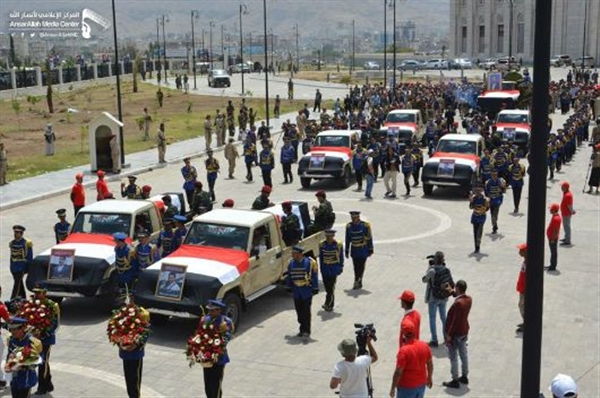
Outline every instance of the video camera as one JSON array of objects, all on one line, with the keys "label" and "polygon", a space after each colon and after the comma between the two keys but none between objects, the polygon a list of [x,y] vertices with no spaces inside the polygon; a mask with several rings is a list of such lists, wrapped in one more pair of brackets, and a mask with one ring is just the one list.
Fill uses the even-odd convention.
[{"label": "video camera", "polygon": [[[436,262],[436,258],[437,260],[439,256],[435,255],[437,254],[427,255],[426,259],[428,259],[428,262],[429,266],[433,266],[437,264]],[[441,255],[441,259],[442,261],[438,264],[441,265],[446,265],[445,261],[444,260],[443,254]]]},{"label": "video camera", "polygon": [[366,346],[367,342],[367,338],[371,338],[373,341],[377,341],[376,330],[373,323],[369,324],[365,324],[355,323],[354,327],[359,329],[355,331],[356,335],[356,340],[358,348],[358,355],[364,355],[367,353]]}]

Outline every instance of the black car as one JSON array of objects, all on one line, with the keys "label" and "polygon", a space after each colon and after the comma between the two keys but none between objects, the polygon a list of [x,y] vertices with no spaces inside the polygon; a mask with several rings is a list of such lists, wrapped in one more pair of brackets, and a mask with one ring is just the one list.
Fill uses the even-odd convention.
[{"label": "black car", "polygon": [[214,69],[209,71],[208,78],[208,83],[209,87],[230,87],[231,85],[230,77],[226,70],[220,69]]}]

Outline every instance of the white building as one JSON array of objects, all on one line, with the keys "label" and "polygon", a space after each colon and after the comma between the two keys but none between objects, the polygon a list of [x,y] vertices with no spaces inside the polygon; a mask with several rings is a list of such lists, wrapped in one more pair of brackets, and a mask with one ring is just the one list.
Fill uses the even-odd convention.
[{"label": "white building", "polygon": [[[478,59],[494,58],[511,54],[517,59],[521,58],[526,62],[531,62],[533,58],[535,5],[535,0],[450,0],[450,30],[451,52],[456,56]],[[585,53],[594,57],[598,66],[600,55],[600,0],[552,0],[552,34],[550,41],[552,54],[569,54],[574,59],[581,58],[584,48],[584,24],[586,28]]]}]

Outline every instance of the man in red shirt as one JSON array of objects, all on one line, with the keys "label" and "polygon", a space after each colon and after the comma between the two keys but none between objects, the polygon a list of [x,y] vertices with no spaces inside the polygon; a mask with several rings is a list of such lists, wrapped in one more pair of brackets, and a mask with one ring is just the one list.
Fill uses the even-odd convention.
[{"label": "man in red shirt", "polygon": [[83,173],[79,173],[75,175],[76,179],[76,183],[73,186],[71,191],[70,198],[73,204],[75,216],[77,216],[79,210],[85,206],[85,192],[83,184]]},{"label": "man in red shirt", "polygon": [[[469,384],[468,375],[469,371],[468,362],[468,352],[467,347],[468,333],[470,328],[468,320],[468,316],[472,305],[472,298],[466,294],[467,284],[463,279],[456,282],[454,294],[455,298],[453,305],[449,309],[445,326],[445,341],[448,349],[451,366],[451,372],[452,380],[449,382],[443,382],[443,386],[450,388],[460,388],[460,383]],[[460,356],[462,374],[460,379],[458,375],[458,356]]]},{"label": "man in red shirt", "polygon": [[[4,321],[5,325],[9,323],[10,315],[7,308],[2,300],[0,300],[0,318]],[[0,390],[4,388],[7,384],[5,380],[4,370],[0,366]],[[5,359],[4,352],[4,338],[2,337],[0,331],[0,358]],[[2,290],[0,286],[0,295],[1,297]]]},{"label": "man in red shirt", "polygon": [[561,245],[571,245],[571,216],[577,214],[573,207],[573,195],[570,189],[570,184],[564,180],[561,184],[561,188],[563,195],[560,207],[564,232],[564,239],[560,240],[562,241]]},{"label": "man in red shirt", "polygon": [[555,271],[557,266],[557,248],[559,236],[561,225],[561,217],[558,213],[560,209],[560,205],[556,203],[552,203],[549,208],[550,212],[552,215],[546,232],[549,243],[551,255],[550,258],[550,265],[545,268],[549,271]]},{"label": "man in red shirt", "polygon": [[415,294],[409,290],[405,290],[398,298],[401,302],[402,309],[405,311],[400,325],[399,342],[399,347],[402,347],[405,343],[403,338],[403,334],[402,325],[405,320],[409,320],[414,324],[415,328],[415,339],[419,341],[420,331],[420,324],[421,316],[419,312],[413,308],[415,300]]},{"label": "man in red shirt", "polygon": [[399,350],[397,356],[396,368],[393,375],[391,388],[389,396],[393,398],[419,398],[424,397],[426,387],[432,388],[432,382],[433,366],[431,349],[426,343],[415,339],[416,329],[414,324],[409,320],[404,320],[401,326],[405,343]]},{"label": "man in red shirt", "polygon": [[105,172],[101,170],[97,170],[97,175],[98,179],[96,183],[97,197],[97,201],[100,201],[108,198],[112,195],[104,178],[105,176]]},{"label": "man in red shirt", "polygon": [[518,305],[519,309],[523,322],[517,325],[516,333],[520,333],[524,330],[525,312],[525,289],[526,273],[527,251],[527,243],[523,243],[517,246],[519,251],[518,253],[523,259],[523,260],[517,282],[516,289],[519,294],[519,301]]}]

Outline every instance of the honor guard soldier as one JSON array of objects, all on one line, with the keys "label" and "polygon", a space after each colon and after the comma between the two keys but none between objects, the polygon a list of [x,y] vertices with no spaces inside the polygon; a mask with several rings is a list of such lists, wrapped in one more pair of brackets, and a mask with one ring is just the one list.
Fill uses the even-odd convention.
[{"label": "honor guard soldier", "polygon": [[268,142],[262,142],[263,150],[259,154],[259,165],[261,169],[263,181],[263,184],[267,186],[272,187],[272,182],[271,173],[275,166],[274,155],[272,151]]},{"label": "honor guard soldier", "polygon": [[181,169],[181,173],[184,180],[183,188],[186,194],[186,198],[190,207],[192,206],[193,193],[195,188],[194,184],[197,179],[197,171],[195,167],[191,165],[191,161],[189,157],[185,157],[184,160],[184,165]]},{"label": "honor guard soldier", "polygon": [[493,165],[493,161],[490,154],[490,151],[487,147],[484,151],[484,154],[480,162],[481,177],[481,181],[484,185],[491,177],[491,173],[494,167]]},{"label": "honor guard soldier", "polygon": [[195,190],[194,195],[192,201],[192,207],[191,207],[193,215],[199,215],[212,210],[213,206],[211,196],[209,192],[203,191],[203,184],[199,181],[195,181]]},{"label": "honor guard soldier", "polygon": [[41,341],[42,347],[41,356],[43,361],[38,367],[38,387],[34,395],[43,395],[52,392],[54,389],[50,368],[50,358],[51,346],[56,344],[56,330],[58,329],[60,318],[60,308],[57,303],[47,298],[46,294],[47,290],[44,288],[37,287],[33,289],[34,294],[30,301],[38,300],[48,307],[52,313],[52,324],[48,330],[44,335],[37,335],[34,330],[35,337]]},{"label": "honor guard soldier", "polygon": [[[141,390],[143,363],[143,359],[145,355],[145,346],[149,335],[147,332],[144,336],[145,340],[136,343],[128,344],[119,344],[119,356],[123,363],[123,369],[127,392],[129,398],[141,398]],[[150,318],[150,315],[148,311],[142,307],[139,308],[143,322],[144,321],[148,322]],[[127,300],[132,300],[130,296]]]},{"label": "honor guard soldier", "polygon": [[508,172],[510,179],[510,183],[513,192],[514,212],[512,213],[517,214],[519,211],[519,207],[521,198],[521,194],[523,189],[525,172],[525,167],[522,166],[519,161],[519,157],[514,156],[512,164],[509,167]]},{"label": "honor guard soldier", "polygon": [[410,196],[410,178],[414,172],[416,160],[412,153],[412,147],[406,146],[405,153],[401,160],[401,170],[404,176],[404,183],[406,191],[405,196]]},{"label": "honor guard soldier", "polygon": [[269,197],[272,191],[272,187],[266,185],[262,187],[260,195],[255,199],[252,205],[252,210],[263,210],[274,205],[271,201],[270,203]]},{"label": "honor guard soldier", "polygon": [[72,187],[70,195],[70,199],[73,204],[74,208],[74,214],[76,217],[78,213],[85,205],[85,188],[83,185],[83,180],[84,176],[82,172],[75,175],[76,179],[76,183]]},{"label": "honor guard soldier", "polygon": [[8,340],[8,354],[4,371],[11,374],[10,388],[12,397],[19,398],[26,398],[30,396],[30,390],[38,383],[38,377],[35,370],[36,365],[26,366],[18,366],[18,362],[15,358],[17,352],[23,349],[31,349],[34,354],[40,355],[42,351],[42,344],[39,339],[32,336],[27,330],[27,320],[19,317],[11,317],[9,321],[8,328],[11,334]]},{"label": "honor guard soldier", "polygon": [[222,398],[222,384],[224,373],[224,368],[230,361],[226,347],[233,336],[234,330],[234,326],[232,320],[222,313],[227,309],[226,304],[220,300],[208,300],[206,307],[208,314],[203,316],[200,320],[200,325],[212,326],[219,329],[225,344],[224,352],[211,367],[203,367],[205,392],[207,398]]},{"label": "honor guard soldier", "polygon": [[11,296],[11,300],[18,297],[25,298],[26,294],[23,279],[33,259],[33,254],[32,249],[33,245],[31,241],[23,237],[26,228],[20,225],[14,225],[13,228],[14,239],[9,243],[10,255],[10,269],[14,282]]},{"label": "honor guard soldier", "polygon": [[508,158],[507,154],[502,147],[498,147],[494,152],[492,156],[494,169],[496,170],[501,178],[505,178],[508,164]]},{"label": "honor guard soldier", "polygon": [[137,245],[136,245],[132,254],[132,261],[136,262],[136,266],[140,271],[147,268],[159,259],[158,254],[157,246],[149,242],[150,236],[147,231],[141,231],[136,235],[139,241]]},{"label": "honor guard soldier", "polygon": [[141,199],[142,194],[141,188],[135,183],[138,177],[132,176],[128,176],[129,185],[128,183],[127,187],[123,181],[121,184],[121,194],[123,198],[132,199]]},{"label": "honor guard soldier", "polygon": [[214,188],[220,170],[220,166],[218,160],[213,157],[213,150],[209,149],[207,152],[208,159],[205,161],[205,165],[207,173],[207,179],[209,187],[209,191],[212,202],[216,200]]},{"label": "honor guard soldier", "polygon": [[287,246],[292,246],[296,244],[300,241],[301,235],[300,222],[298,217],[292,211],[292,201],[286,201],[281,204],[282,210],[283,208],[284,215],[281,219],[280,227],[282,233],[282,237]]},{"label": "honor guard soldier", "polygon": [[115,266],[117,274],[117,281],[119,288],[125,291],[124,293],[131,292],[139,274],[139,269],[136,262],[132,261],[131,247],[127,242],[127,236],[125,233],[120,232],[112,234],[115,241]]},{"label": "honor guard soldier", "polygon": [[322,231],[327,229],[331,229],[335,220],[335,214],[332,207],[331,203],[326,199],[326,194],[324,190],[319,190],[315,195],[319,203],[319,206],[313,206],[314,218],[314,222],[315,232]]},{"label": "honor guard soldier", "polygon": [[173,218],[176,228],[174,232],[173,231],[173,236],[171,245],[172,249],[172,252],[178,249],[182,244],[184,239],[187,234],[187,228],[184,224],[187,222],[187,218],[185,216],[177,215]]},{"label": "honor guard soldier", "polygon": [[414,182],[413,187],[417,187],[419,184],[420,170],[423,166],[423,154],[419,145],[417,141],[414,141],[411,153],[415,160],[413,170],[413,174],[412,172]]},{"label": "honor guard soldier", "polygon": [[252,182],[253,180],[252,167],[253,163],[257,163],[257,155],[256,146],[252,141],[249,136],[245,141],[243,148],[243,154],[247,172],[246,178],[248,182]]},{"label": "honor guard soldier", "polygon": [[284,140],[284,144],[281,149],[280,157],[280,161],[282,165],[284,180],[283,184],[293,183],[292,165],[296,158],[296,154],[293,147],[290,142],[290,138],[286,137]]},{"label": "honor guard soldier", "polygon": [[335,298],[334,294],[337,276],[341,274],[343,270],[344,263],[343,244],[335,240],[335,230],[329,229],[325,231],[326,239],[319,244],[319,258],[321,274],[326,293],[325,303],[321,306],[325,311],[329,312],[333,310],[335,302]]},{"label": "honor guard soldier", "polygon": [[489,208],[489,199],[483,195],[483,189],[480,187],[476,187],[473,195],[470,196],[470,202],[469,206],[472,210],[471,222],[473,226],[474,243],[475,247],[475,253],[479,253],[483,231],[483,227],[486,220],[486,214]]},{"label": "honor guard soldier", "polygon": [[353,289],[361,289],[364,272],[367,258],[374,253],[372,232],[370,223],[360,220],[360,211],[350,211],[351,221],[346,226],[345,253],[346,258],[352,257],[355,277],[354,282]]},{"label": "honor guard soldier", "polygon": [[297,318],[300,327],[298,337],[309,338],[311,333],[311,308],[313,295],[318,293],[318,266],[316,261],[309,257],[304,256],[302,246],[294,246],[292,250],[292,258],[289,263],[286,279],[287,287],[292,291]]},{"label": "honor guard soldier", "polygon": [[54,230],[56,242],[57,244],[65,240],[68,236],[71,225],[66,219],[66,209],[58,209],[56,213],[60,221],[54,225]]},{"label": "honor guard soldier", "polygon": [[366,151],[364,151],[360,143],[357,143],[356,148],[352,156],[352,166],[355,171],[356,180],[357,184],[357,191],[362,191],[362,184],[364,176],[364,166],[366,162]]},{"label": "honor guard soldier", "polygon": [[173,220],[171,219],[165,219],[163,223],[163,228],[159,234],[157,242],[157,249],[160,253],[160,258],[164,258],[173,252],[172,245],[172,241],[174,237],[173,228],[172,230]]},{"label": "honor guard soldier", "polygon": [[492,234],[496,234],[498,229],[498,225],[497,223],[499,212],[500,207],[503,201],[503,195],[506,190],[506,183],[504,179],[498,176],[499,172],[496,170],[492,171],[491,179],[486,182],[485,187],[485,192],[490,201],[490,209],[493,227]]}]

